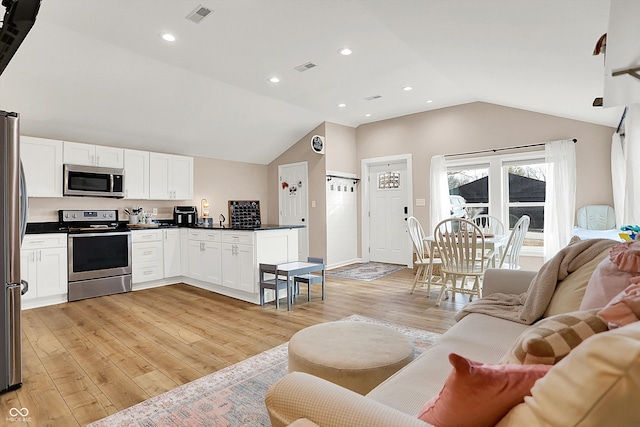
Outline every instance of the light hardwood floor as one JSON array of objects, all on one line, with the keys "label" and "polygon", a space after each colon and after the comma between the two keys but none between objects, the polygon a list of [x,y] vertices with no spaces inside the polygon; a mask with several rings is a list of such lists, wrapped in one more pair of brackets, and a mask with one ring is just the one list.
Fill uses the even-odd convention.
[{"label": "light hardwood floor", "polygon": [[432,290],[430,299],[420,288],[411,296],[409,291],[413,277],[412,270],[406,269],[371,282],[365,282],[328,277],[326,301],[321,301],[318,286],[312,291],[312,302],[306,302],[306,286],[289,313],[284,304],[278,311],[272,303],[262,307],[223,296],[184,284],[179,284],[23,311],[23,386],[18,390],[0,395],[0,424],[4,423],[11,408],[28,408],[31,422],[11,425],[48,426],[82,426],[288,341],[295,332],[310,325],[339,319],[357,314],[437,332],[445,332],[454,322],[454,314],[467,300],[459,296],[456,303],[446,299],[439,308],[434,307],[438,289]]}]

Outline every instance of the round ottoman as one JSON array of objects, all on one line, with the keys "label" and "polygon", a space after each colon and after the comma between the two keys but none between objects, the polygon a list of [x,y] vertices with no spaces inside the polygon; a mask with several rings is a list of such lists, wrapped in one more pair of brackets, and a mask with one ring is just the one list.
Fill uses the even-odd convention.
[{"label": "round ottoman", "polygon": [[414,357],[414,348],[412,342],[400,332],[385,326],[362,322],[339,321],[320,324],[305,328],[293,335],[288,346],[288,372],[299,371],[314,375],[364,395],[397,371],[412,361]]}]

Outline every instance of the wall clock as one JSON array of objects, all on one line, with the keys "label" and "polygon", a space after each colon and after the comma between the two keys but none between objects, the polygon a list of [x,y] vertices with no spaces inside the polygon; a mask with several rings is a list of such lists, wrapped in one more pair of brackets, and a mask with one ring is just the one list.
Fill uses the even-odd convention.
[{"label": "wall clock", "polygon": [[320,154],[324,154],[325,146],[324,137],[319,135],[315,135],[311,137],[311,144],[312,150],[316,153]]}]

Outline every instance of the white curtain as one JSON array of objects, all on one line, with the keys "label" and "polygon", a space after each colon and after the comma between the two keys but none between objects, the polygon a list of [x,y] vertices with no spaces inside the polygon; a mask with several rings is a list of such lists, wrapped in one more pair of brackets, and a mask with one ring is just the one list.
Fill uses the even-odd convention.
[{"label": "white curtain", "polygon": [[640,140],[640,104],[634,104],[627,107],[627,112],[624,125],[625,129],[624,149],[625,163],[624,213],[621,225],[640,225]]},{"label": "white curtain", "polygon": [[575,148],[573,140],[565,140],[545,143],[545,156],[547,169],[544,228],[544,242],[545,260],[551,259],[561,248],[567,245],[570,239],[574,224],[575,210],[576,176]]},{"label": "white curtain", "polygon": [[624,139],[619,133],[615,133],[612,137],[611,158],[612,185],[614,209],[616,218],[616,225],[618,228],[626,224],[624,221],[625,186],[626,162],[624,152]]},{"label": "white curtain", "polygon": [[430,213],[431,229],[428,234],[431,234],[439,222],[446,218],[450,217],[450,211],[449,190],[447,176],[446,161],[444,155],[439,155],[431,157],[430,174]]}]

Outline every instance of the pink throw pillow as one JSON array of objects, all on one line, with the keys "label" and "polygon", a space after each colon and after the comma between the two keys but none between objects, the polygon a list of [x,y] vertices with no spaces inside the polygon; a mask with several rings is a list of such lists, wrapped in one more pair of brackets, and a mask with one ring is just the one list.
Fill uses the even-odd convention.
[{"label": "pink throw pillow", "polygon": [[598,315],[607,321],[610,329],[621,327],[640,320],[640,277],[636,277],[631,279],[632,284],[626,288],[610,301],[608,305],[597,313]]},{"label": "pink throw pillow", "polygon": [[553,365],[519,365],[515,364],[493,365],[472,361],[456,354],[451,352],[449,359],[453,369],[439,394],[426,402],[418,416],[421,420],[441,427],[474,426],[493,426],[501,419],[516,405],[524,401],[524,397],[530,395],[530,390],[536,380],[543,377]]},{"label": "pink throw pillow", "polygon": [[[639,272],[634,272],[624,271],[618,268],[611,258],[621,262],[626,258],[617,253],[615,255],[612,247],[613,257],[605,258],[595,269],[587,285],[584,296],[579,308],[580,311],[602,308],[608,304],[612,299],[629,285],[631,278],[639,274]],[[624,263],[627,268],[631,262],[627,257]]]}]

